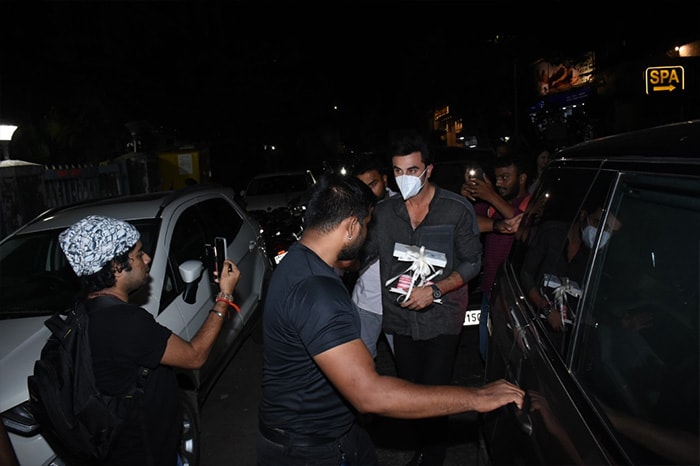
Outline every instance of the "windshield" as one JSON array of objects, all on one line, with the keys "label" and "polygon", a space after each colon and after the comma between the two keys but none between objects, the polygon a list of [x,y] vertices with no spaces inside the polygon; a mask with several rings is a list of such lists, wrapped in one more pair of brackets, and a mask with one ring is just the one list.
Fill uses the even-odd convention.
[{"label": "windshield", "polygon": [[[58,236],[64,228],[26,234],[19,234],[9,238],[0,245],[0,319],[49,315],[67,309],[80,290],[80,281],[73,271],[58,243]],[[157,235],[158,222],[151,220],[147,222],[132,222],[140,232],[145,251],[151,256],[155,251],[155,239]]]}]

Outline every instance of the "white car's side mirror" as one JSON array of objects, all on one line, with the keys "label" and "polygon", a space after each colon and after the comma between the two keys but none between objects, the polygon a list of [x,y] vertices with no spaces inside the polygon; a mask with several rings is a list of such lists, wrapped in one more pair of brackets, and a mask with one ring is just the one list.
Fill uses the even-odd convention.
[{"label": "white car's side mirror", "polygon": [[182,263],[179,267],[179,272],[181,277],[186,284],[190,284],[198,280],[201,276],[204,269],[203,261],[197,260],[189,260]]},{"label": "white car's side mirror", "polygon": [[197,286],[200,278],[204,269],[204,265],[202,261],[196,260],[187,260],[179,266],[179,273],[186,286],[183,295],[184,301],[188,304],[193,304],[196,302]]}]

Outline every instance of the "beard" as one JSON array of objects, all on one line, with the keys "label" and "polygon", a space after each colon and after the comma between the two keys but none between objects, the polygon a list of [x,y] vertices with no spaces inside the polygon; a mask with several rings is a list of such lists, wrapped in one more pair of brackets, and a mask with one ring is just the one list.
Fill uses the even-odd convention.
[{"label": "beard", "polygon": [[499,189],[499,193],[503,199],[508,201],[513,199],[517,197],[518,193],[518,191],[513,189]]},{"label": "beard", "polygon": [[359,258],[360,251],[364,241],[363,242],[364,238],[360,238],[358,237],[356,242],[346,246],[342,248],[338,255],[337,261],[343,261],[354,260]]}]

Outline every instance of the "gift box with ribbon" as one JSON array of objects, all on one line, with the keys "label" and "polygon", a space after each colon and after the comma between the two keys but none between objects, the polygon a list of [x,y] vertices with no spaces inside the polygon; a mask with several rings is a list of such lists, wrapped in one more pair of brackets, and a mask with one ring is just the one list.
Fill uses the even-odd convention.
[{"label": "gift box with ribbon", "polygon": [[[385,284],[391,291],[405,296],[404,299],[408,299],[412,291],[415,287],[420,287],[430,285],[432,279],[442,273],[442,269],[437,267],[443,267],[448,263],[445,254],[441,252],[427,249],[423,246],[419,247],[415,245],[407,245],[400,243],[395,243],[394,253],[393,254],[399,261],[412,263],[403,272],[388,280]],[[440,299],[435,302],[441,303]]]}]

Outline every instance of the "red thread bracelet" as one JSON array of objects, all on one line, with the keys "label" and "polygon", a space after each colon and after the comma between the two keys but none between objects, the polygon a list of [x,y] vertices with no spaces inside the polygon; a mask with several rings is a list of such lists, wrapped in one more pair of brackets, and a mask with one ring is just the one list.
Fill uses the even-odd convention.
[{"label": "red thread bracelet", "polygon": [[217,297],[216,300],[216,302],[222,302],[226,303],[229,306],[235,309],[237,313],[240,313],[241,312],[239,306],[237,305],[233,302],[227,299],[219,297]]}]

